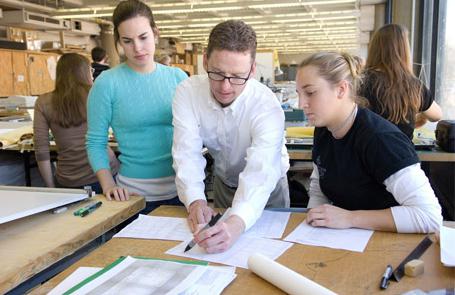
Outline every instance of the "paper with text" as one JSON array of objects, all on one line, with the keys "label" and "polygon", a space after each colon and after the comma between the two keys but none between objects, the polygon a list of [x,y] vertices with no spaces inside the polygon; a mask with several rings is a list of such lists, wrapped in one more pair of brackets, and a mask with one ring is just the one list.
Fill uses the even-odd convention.
[{"label": "paper with text", "polygon": [[267,238],[281,238],[284,232],[290,217],[290,212],[277,212],[264,210],[261,216],[257,221],[245,234],[250,235]]},{"label": "paper with text", "polygon": [[288,249],[294,244],[291,243],[246,235],[242,235],[232,246],[232,247],[223,253],[211,254],[206,253],[205,250],[197,245],[187,252],[183,252],[189,241],[186,241],[167,251],[166,254],[176,255],[177,256],[188,257],[200,260],[215,262],[238,267],[247,268],[248,257],[255,253],[259,253],[274,260],[284,253]]},{"label": "paper with text", "polygon": [[357,229],[352,228],[350,229],[336,229],[321,227],[314,227],[307,224],[305,220],[301,224],[284,239],[286,241],[299,243],[314,246],[320,246],[338,249],[341,249],[358,252],[363,252],[367,244],[373,233],[373,230]]},{"label": "paper with text", "polygon": [[192,238],[193,236],[187,222],[187,218],[164,217],[141,215],[131,223],[114,236],[116,238],[128,238],[151,239],[167,240],[184,241]]}]

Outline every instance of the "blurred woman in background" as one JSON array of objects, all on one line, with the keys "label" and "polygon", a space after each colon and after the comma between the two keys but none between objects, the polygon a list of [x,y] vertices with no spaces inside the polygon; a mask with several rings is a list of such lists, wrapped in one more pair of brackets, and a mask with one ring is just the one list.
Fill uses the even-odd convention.
[{"label": "blurred woman in background", "polygon": [[[87,117],[86,113],[87,97],[92,84],[92,79],[90,63],[88,59],[76,53],[69,53],[61,56],[57,64],[56,75],[56,85],[54,91],[40,96],[37,100],[35,106],[33,127],[34,131],[34,137],[35,155],[41,175],[48,187],[57,187],[80,188],[89,184],[96,193],[103,193],[99,184],[89,164],[85,146],[85,137],[87,129]],[[56,169],[54,178],[51,166],[49,144],[49,129],[54,137],[58,152]],[[112,150],[107,148],[111,170],[115,174],[118,169],[118,163]]]},{"label": "blurred woman in background", "polygon": [[438,104],[435,102],[432,94],[413,73],[412,64],[412,60],[408,38],[407,29],[401,25],[393,24],[389,24],[384,26],[375,32],[369,45],[368,55],[364,72],[363,83],[360,90],[360,95],[367,99],[370,105],[370,109],[393,123],[412,140],[414,128],[425,124],[427,120],[434,122],[440,120],[442,116],[442,111]]}]

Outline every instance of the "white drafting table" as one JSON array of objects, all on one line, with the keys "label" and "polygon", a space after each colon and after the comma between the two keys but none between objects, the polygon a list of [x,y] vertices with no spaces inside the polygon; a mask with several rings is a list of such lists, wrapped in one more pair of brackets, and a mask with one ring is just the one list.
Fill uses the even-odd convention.
[{"label": "white drafting table", "polygon": [[85,199],[89,197],[89,193],[82,189],[62,189],[46,188],[26,187],[4,186],[0,186],[0,200],[1,204],[0,209],[0,224],[52,209]]}]

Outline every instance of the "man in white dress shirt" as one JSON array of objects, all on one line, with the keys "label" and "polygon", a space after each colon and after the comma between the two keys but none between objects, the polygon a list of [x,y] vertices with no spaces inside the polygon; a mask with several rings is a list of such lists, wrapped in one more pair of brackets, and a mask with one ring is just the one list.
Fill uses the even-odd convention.
[{"label": "man in white dress shirt", "polygon": [[276,97],[266,86],[253,79],[256,69],[255,56],[257,43],[254,30],[242,21],[226,21],[215,26],[211,32],[204,60],[205,75],[193,76],[181,83],[177,88],[173,105],[174,140],[172,149],[178,194],[189,213],[188,221],[194,233],[213,216],[213,210],[208,206],[204,192],[204,170],[206,162],[201,153],[202,146],[206,146],[214,161],[214,197],[215,207],[227,208],[232,207],[228,218],[212,227],[195,234],[195,241],[209,253],[221,252],[229,248],[243,232],[249,229],[261,215],[264,207],[289,207],[289,192],[286,175],[289,165],[289,161],[284,138],[284,114]]}]

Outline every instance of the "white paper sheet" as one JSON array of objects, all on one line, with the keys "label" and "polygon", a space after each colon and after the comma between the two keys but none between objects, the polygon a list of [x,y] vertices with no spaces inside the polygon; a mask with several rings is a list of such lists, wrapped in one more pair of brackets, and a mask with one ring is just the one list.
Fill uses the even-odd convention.
[{"label": "white paper sheet", "polygon": [[250,235],[267,238],[281,238],[285,230],[287,224],[290,217],[290,212],[277,212],[264,210],[262,215],[257,221],[245,234]]},{"label": "white paper sheet", "polygon": [[335,229],[320,227],[313,227],[309,225],[304,221],[284,239],[286,241],[299,243],[314,246],[320,246],[338,249],[341,249],[358,252],[363,252],[367,244],[373,233],[373,230],[357,229]]},{"label": "white paper sheet", "polygon": [[274,260],[284,253],[288,249],[294,244],[291,243],[269,239],[245,235],[242,235],[234,244],[232,247],[223,253],[211,254],[206,253],[205,250],[197,245],[189,251],[185,253],[184,250],[190,240],[188,240],[167,251],[166,254],[176,255],[177,256],[188,257],[200,260],[214,262],[238,267],[247,268],[248,257],[255,253],[259,253]]},{"label": "white paper sheet", "polygon": [[84,280],[85,279],[99,271],[102,268],[92,267],[80,267],[77,269],[70,275],[66,278],[52,290],[47,294],[50,295],[60,295],[74,286],[78,284]]},{"label": "white paper sheet", "polygon": [[192,238],[193,236],[187,222],[186,218],[163,217],[153,216],[139,215],[139,217],[114,236],[116,238],[128,238],[151,239],[167,240],[184,241]]},{"label": "white paper sheet", "polygon": [[455,267],[455,229],[443,226],[441,226],[440,231],[440,250],[441,262],[446,266],[451,267]]}]

